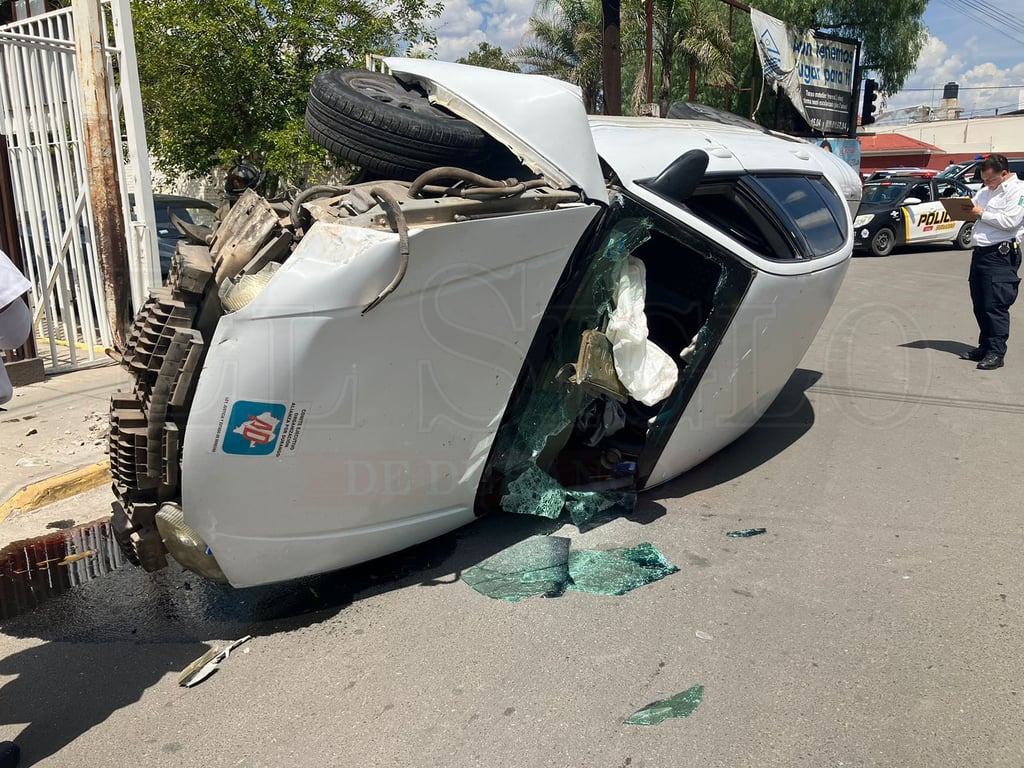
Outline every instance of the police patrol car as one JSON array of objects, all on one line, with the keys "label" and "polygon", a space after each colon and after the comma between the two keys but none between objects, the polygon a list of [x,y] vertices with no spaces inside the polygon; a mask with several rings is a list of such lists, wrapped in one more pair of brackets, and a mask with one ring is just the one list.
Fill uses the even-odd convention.
[{"label": "police patrol car", "polygon": [[964,183],[954,179],[939,177],[894,176],[889,178],[865,184],[861,204],[854,222],[855,236],[854,249],[867,250],[877,256],[888,256],[896,246],[906,244],[953,243],[958,249],[971,248],[972,223],[952,220],[939,200],[946,197],[971,197],[971,191]]}]

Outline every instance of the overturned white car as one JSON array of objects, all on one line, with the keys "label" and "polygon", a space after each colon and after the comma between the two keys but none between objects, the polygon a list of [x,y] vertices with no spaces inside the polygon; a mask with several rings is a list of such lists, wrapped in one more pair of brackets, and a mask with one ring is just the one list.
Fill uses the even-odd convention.
[{"label": "overturned white car", "polygon": [[795,369],[835,298],[852,251],[851,212],[861,192],[856,172],[815,146],[747,126],[700,120],[587,117],[575,88],[556,80],[423,60],[387,59],[392,75],[340,70],[317,77],[306,118],[310,133],[378,178],[341,188],[312,188],[283,208],[247,192],[214,232],[191,230],[175,256],[169,287],[156,291],[140,313],[122,361],[137,379],[134,391],[112,397],[110,457],[116,495],[114,523],[124,550],[149,570],[164,566],[168,552],[185,566],[238,587],[280,581],[356,564],[435,537],[496,509],[585,519],[691,468],[739,436],[762,415]]}]

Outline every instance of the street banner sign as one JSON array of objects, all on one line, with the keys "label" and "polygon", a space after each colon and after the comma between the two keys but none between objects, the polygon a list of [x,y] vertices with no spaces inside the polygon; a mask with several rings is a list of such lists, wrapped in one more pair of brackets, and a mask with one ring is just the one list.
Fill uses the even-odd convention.
[{"label": "street banner sign", "polygon": [[757,48],[765,79],[777,91],[781,88],[802,116],[814,130],[827,135],[848,135],[853,114],[852,103],[854,98],[858,51],[858,42],[812,30],[790,27],[780,20],[752,8],[750,12]]}]

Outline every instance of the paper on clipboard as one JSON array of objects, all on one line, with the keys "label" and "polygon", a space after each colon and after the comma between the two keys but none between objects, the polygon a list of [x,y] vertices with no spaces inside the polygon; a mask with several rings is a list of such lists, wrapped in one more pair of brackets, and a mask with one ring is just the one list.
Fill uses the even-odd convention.
[{"label": "paper on clipboard", "polygon": [[975,221],[979,217],[973,212],[974,204],[972,198],[962,197],[953,197],[951,198],[940,198],[939,202],[941,203],[949,215],[951,219],[962,221]]}]

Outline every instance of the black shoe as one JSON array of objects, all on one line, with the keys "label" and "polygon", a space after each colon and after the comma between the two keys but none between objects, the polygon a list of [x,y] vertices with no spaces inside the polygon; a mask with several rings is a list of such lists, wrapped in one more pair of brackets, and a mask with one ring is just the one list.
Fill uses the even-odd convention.
[{"label": "black shoe", "polygon": [[976,367],[981,370],[991,370],[1003,367],[1004,363],[1003,357],[992,352],[988,352],[981,360]]},{"label": "black shoe", "polygon": [[982,360],[986,355],[986,350],[981,347],[976,347],[968,351],[961,353],[959,356],[960,359],[978,362]]},{"label": "black shoe", "polygon": [[15,743],[8,741],[2,741],[0,744],[0,768],[17,768],[20,756],[20,749]]}]

